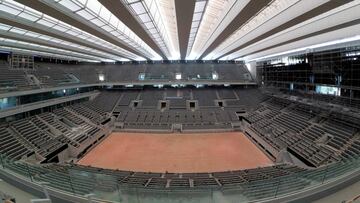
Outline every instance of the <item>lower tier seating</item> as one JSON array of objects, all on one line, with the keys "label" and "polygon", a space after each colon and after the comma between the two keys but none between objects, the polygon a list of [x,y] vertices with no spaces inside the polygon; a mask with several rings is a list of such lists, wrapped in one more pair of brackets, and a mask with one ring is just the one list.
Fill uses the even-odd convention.
[{"label": "lower tier seating", "polygon": [[354,123],[358,121],[356,117],[343,115],[342,113],[332,113],[329,117],[326,110],[322,110],[317,107],[276,97],[272,98],[262,103],[255,111],[248,114],[245,119],[250,125],[249,130],[257,134],[263,140],[278,151],[286,149],[309,165],[316,167],[345,158],[354,157],[358,155],[355,143],[359,140],[360,127]]},{"label": "lower tier seating", "polygon": [[53,164],[48,164],[43,166],[26,164],[20,162],[8,164],[7,167],[22,175],[29,176],[28,169],[35,180],[40,181],[49,182],[52,187],[71,192],[76,187],[77,193],[84,194],[90,193],[94,190],[109,190],[116,189],[117,184],[121,187],[133,187],[153,189],[168,189],[172,190],[191,189],[233,187],[245,183],[252,183],[261,180],[271,179],[286,176],[305,171],[305,169],[295,166],[285,164],[242,170],[208,173],[161,173],[139,172],[105,169],[73,164],[69,165]]}]

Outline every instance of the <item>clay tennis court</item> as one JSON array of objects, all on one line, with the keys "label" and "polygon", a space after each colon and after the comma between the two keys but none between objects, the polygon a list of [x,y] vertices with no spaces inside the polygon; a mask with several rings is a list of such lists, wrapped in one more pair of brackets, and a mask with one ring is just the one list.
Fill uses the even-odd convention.
[{"label": "clay tennis court", "polygon": [[267,158],[258,148],[241,133],[237,132],[227,132],[224,133],[171,134],[130,133],[113,133],[105,140],[97,146],[78,162],[79,164],[112,169],[149,172],[203,172],[224,171],[250,168],[271,165],[272,161]]}]

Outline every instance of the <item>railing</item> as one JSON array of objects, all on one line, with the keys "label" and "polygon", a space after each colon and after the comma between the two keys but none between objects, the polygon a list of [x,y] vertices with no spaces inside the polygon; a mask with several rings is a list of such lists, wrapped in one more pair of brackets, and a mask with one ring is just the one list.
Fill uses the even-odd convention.
[{"label": "railing", "polygon": [[36,109],[63,103],[74,100],[86,98],[100,93],[97,91],[92,91],[90,92],[80,93],[72,95],[44,100],[16,106],[0,109],[0,114],[1,112],[0,118],[2,118],[16,114],[30,111]]},{"label": "railing", "polygon": [[360,172],[360,158],[355,158],[341,161],[318,168],[314,169],[309,169],[280,177],[256,181],[224,187],[183,188],[171,189],[162,188],[156,189],[148,189],[145,187],[132,187],[126,186],[120,183],[122,178],[116,173],[106,171],[86,170],[86,168],[74,167],[63,167],[58,164],[55,168],[52,165],[44,166],[29,164],[22,162],[9,160],[1,154],[0,159],[0,168],[3,172],[7,172],[30,182],[36,183],[41,182],[47,182],[50,190],[60,191],[69,195],[82,196],[92,194],[95,199],[100,199],[112,202],[171,202],[173,201],[186,202],[244,202],[264,200],[269,200],[297,194],[315,189],[340,180]]}]

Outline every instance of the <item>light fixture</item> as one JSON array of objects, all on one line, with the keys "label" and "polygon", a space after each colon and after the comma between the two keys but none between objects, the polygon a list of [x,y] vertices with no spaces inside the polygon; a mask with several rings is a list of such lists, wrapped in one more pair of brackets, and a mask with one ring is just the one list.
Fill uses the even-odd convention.
[{"label": "light fixture", "polygon": [[105,75],[101,73],[98,75],[99,81],[103,82],[104,80],[105,82]]},{"label": "light fixture", "polygon": [[145,73],[139,73],[138,79],[141,80],[145,80]]},{"label": "light fixture", "polygon": [[176,73],[175,76],[176,81],[177,80],[181,80],[182,78],[182,74],[180,73]]},{"label": "light fixture", "polygon": [[212,79],[214,80],[218,80],[218,74],[215,70],[213,73],[212,71]]}]

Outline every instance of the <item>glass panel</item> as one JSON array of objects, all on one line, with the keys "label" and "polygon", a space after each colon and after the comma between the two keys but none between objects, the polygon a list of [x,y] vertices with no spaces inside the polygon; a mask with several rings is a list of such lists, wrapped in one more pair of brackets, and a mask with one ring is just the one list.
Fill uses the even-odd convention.
[{"label": "glass panel", "polygon": [[3,24],[0,24],[0,29],[3,30],[9,30],[12,26],[7,25]]},{"label": "glass panel", "polygon": [[68,30],[65,32],[71,35],[76,36],[80,34],[80,33],[74,30]]},{"label": "glass panel", "polygon": [[29,14],[28,14],[24,12],[23,12],[19,15],[17,16],[19,16],[33,22],[39,19],[39,17]]},{"label": "glass panel", "polygon": [[41,39],[46,40],[50,40],[51,38],[47,36],[43,35],[38,37]]},{"label": "glass panel", "polygon": [[39,37],[40,35],[36,33],[30,32],[25,33],[26,36],[35,37]]},{"label": "glass panel", "polygon": [[103,7],[101,3],[98,2],[98,0],[88,0],[86,7],[90,9],[92,11],[97,14],[99,14],[100,9]]},{"label": "glass panel", "polygon": [[199,1],[197,2],[196,2],[195,6],[194,13],[201,12],[202,12],[205,6],[206,2],[207,1]]},{"label": "glass panel", "polygon": [[55,25],[55,24],[46,20],[42,19],[41,18],[38,22],[37,20],[37,23],[44,25],[48,27],[51,27]]},{"label": "glass panel", "polygon": [[89,167],[90,168],[84,168],[84,170],[69,169],[69,173],[72,184],[73,184],[75,193],[83,195],[88,194],[94,194],[94,199],[101,199],[111,201],[116,201],[121,202],[122,198],[119,192],[118,179],[117,177],[110,174],[105,173],[98,173],[96,168],[93,169]]},{"label": "glass panel", "polygon": [[111,14],[111,12],[107,9],[104,7],[102,7],[100,12],[99,15],[99,16],[108,22],[110,18]]},{"label": "glass panel", "polygon": [[142,21],[144,23],[151,21],[151,20],[148,14],[147,13],[139,15],[139,17]]},{"label": "glass panel", "polygon": [[92,19],[91,22],[100,27],[106,24],[102,21],[96,18],[94,19]]},{"label": "glass panel", "polygon": [[14,15],[19,15],[17,14],[21,13],[21,10],[15,9],[11,7],[7,6],[3,4],[0,4],[0,10]]},{"label": "glass panel", "polygon": [[131,4],[132,9],[134,10],[135,14],[142,14],[146,12],[146,11],[141,2],[136,2],[138,3]]},{"label": "glass panel", "polygon": [[78,4],[85,5],[87,1],[88,0],[76,0],[80,3]]},{"label": "glass panel", "polygon": [[67,28],[59,25],[55,25],[53,28],[62,32],[64,32],[69,29]]},{"label": "glass panel", "polygon": [[9,31],[12,32],[19,34],[23,34],[26,33],[26,30],[15,28],[13,28]]},{"label": "glass panel", "polygon": [[152,34],[158,33],[157,32],[157,30],[155,29],[151,29],[148,31]]},{"label": "glass panel", "polygon": [[84,9],[85,10],[81,10],[77,12],[75,12],[87,20],[89,20],[95,18],[95,16],[91,14],[87,11]]},{"label": "glass panel", "polygon": [[195,13],[193,17],[193,21],[199,21],[201,19],[202,13]]},{"label": "glass panel", "polygon": [[200,22],[201,21],[197,21],[192,23],[192,28],[197,28]]},{"label": "glass panel", "polygon": [[59,3],[72,11],[76,11],[82,8],[70,0],[63,0],[59,2]]},{"label": "glass panel", "polygon": [[109,23],[115,27],[119,26],[118,25],[119,21],[117,18],[117,16],[116,18],[113,14],[110,19]]},{"label": "glass panel", "polygon": [[154,24],[151,22],[146,23],[144,24],[148,30],[149,29],[154,28]]},{"label": "glass panel", "polygon": [[114,30],[113,28],[107,25],[103,26],[102,28],[108,32],[110,32]]}]

